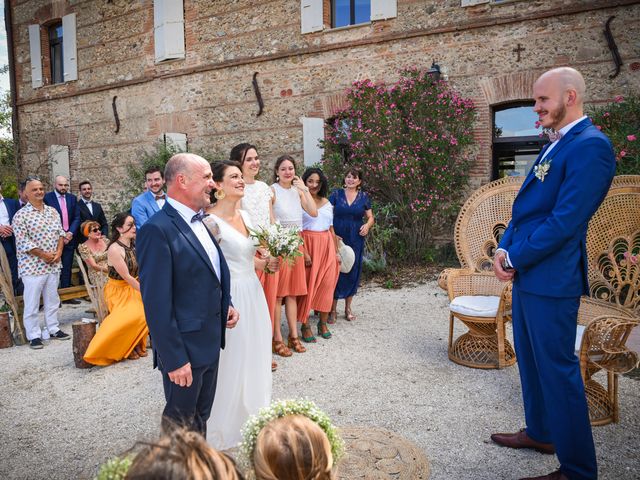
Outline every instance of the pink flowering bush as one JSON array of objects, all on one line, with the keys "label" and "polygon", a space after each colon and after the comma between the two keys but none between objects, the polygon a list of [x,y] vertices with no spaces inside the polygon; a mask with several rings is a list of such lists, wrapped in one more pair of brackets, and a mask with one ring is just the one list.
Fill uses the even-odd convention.
[{"label": "pink flowering bush", "polygon": [[399,80],[391,85],[366,80],[354,82],[347,94],[349,106],[328,123],[323,167],[335,184],[341,185],[346,166],[355,166],[364,172],[365,188],[377,203],[385,207],[391,214],[386,216],[393,225],[380,225],[397,231],[392,254],[408,259],[424,258],[425,252],[431,251],[433,236],[455,216],[468,181],[468,171],[470,164],[469,147],[473,141],[472,129],[475,116],[474,106],[471,100],[462,97],[444,81],[436,81],[426,72],[414,68],[401,71]]},{"label": "pink flowering bush", "polygon": [[616,175],[633,174],[640,175],[640,132],[640,97],[636,95],[625,97],[617,96],[612,103],[591,108],[589,114],[594,124],[609,137],[613,144],[616,155],[617,163]]}]

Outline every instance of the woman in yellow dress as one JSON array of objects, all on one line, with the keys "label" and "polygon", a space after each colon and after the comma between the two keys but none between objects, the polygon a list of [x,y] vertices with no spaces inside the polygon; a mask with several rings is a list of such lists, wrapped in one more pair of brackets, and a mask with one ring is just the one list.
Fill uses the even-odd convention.
[{"label": "woman in yellow dress", "polygon": [[83,357],[86,362],[96,365],[109,365],[125,358],[136,359],[146,355],[146,339],[148,332],[138,279],[138,266],[136,260],[134,243],[136,229],[133,217],[127,213],[118,213],[112,223],[112,238],[108,250],[109,279],[104,290],[105,300],[110,313],[103,321]]}]

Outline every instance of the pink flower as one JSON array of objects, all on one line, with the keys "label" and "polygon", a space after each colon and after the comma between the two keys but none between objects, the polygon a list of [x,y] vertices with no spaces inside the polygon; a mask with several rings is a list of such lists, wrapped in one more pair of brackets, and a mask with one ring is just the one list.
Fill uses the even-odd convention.
[{"label": "pink flower", "polygon": [[621,150],[619,154],[621,156],[619,157],[624,157],[626,156],[626,152],[625,150]]},{"label": "pink flower", "polygon": [[636,140],[636,136],[632,134],[633,135],[628,135],[627,138],[628,141],[634,141]]},{"label": "pink flower", "polygon": [[622,103],[624,101],[624,97],[621,95],[617,95],[614,99],[615,102],[618,103]]},{"label": "pink flower", "polygon": [[602,130],[602,127],[598,125],[596,125],[596,127],[598,130]]}]

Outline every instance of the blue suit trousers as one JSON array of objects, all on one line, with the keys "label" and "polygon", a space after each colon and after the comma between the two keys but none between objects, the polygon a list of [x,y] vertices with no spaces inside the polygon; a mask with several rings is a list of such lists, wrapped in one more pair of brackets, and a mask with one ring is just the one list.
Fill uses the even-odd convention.
[{"label": "blue suit trousers", "polygon": [[579,297],[563,298],[548,297],[523,292],[514,284],[513,293],[513,326],[515,347],[521,380],[526,422],[526,430],[529,437],[540,442],[554,444],[562,473],[572,480],[597,480],[597,463],[583,381],[580,373],[579,360],[574,351]]}]

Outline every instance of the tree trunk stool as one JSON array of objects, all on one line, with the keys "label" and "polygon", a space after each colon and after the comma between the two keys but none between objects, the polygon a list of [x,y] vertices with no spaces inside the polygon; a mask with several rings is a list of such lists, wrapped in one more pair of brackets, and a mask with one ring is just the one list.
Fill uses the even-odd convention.
[{"label": "tree trunk stool", "polygon": [[96,333],[97,322],[93,320],[88,321],[83,321],[75,322],[72,324],[73,338],[73,353],[75,366],[80,369],[84,369],[93,367],[93,365],[84,361],[83,357],[92,339]]}]

